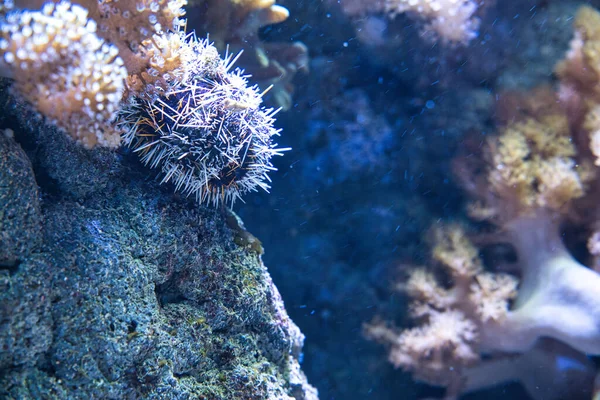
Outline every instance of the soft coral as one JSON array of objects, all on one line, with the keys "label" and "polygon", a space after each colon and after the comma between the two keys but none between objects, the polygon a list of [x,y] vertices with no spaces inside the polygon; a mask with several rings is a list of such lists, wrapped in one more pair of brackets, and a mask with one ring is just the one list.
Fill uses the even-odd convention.
[{"label": "soft coral", "polygon": [[482,346],[490,350],[509,352],[523,352],[530,349],[540,337],[549,337],[559,340],[584,353],[596,355],[600,355],[600,274],[588,268],[575,260],[562,242],[556,219],[547,214],[541,213],[535,215],[516,218],[505,226],[508,239],[517,251],[520,276],[520,287],[512,308],[501,322],[491,321],[482,331]]},{"label": "soft coral", "polygon": [[[555,360],[567,358],[578,364],[579,379],[587,382],[587,392],[591,392],[593,366],[586,359],[586,355],[600,355],[600,274],[576,260],[564,244],[561,235],[561,226],[571,223],[588,230],[594,223],[595,202],[600,192],[589,140],[580,140],[581,126],[560,96],[551,93],[544,99],[551,107],[535,107],[539,99],[530,99],[514,118],[506,118],[498,134],[488,138],[482,151],[457,159],[456,175],[472,200],[468,213],[492,231],[474,236],[480,243],[510,245],[516,256],[512,266],[516,276],[486,271],[478,249],[467,237],[463,229],[455,227],[435,229],[431,268],[412,269],[404,289],[413,300],[412,309],[419,326],[399,332],[378,323],[366,326],[367,335],[390,346],[390,360],[397,366],[412,371],[417,378],[432,384],[446,386],[450,396],[497,383],[499,378],[513,379],[519,375],[507,374],[508,359],[518,359],[521,367],[540,355]],[[557,362],[548,366],[547,376],[566,373]],[[476,370],[484,366],[489,373],[482,377]],[[523,381],[531,380],[532,376],[523,375]],[[545,398],[539,392],[534,398]],[[549,94],[545,91],[533,95]]]}]

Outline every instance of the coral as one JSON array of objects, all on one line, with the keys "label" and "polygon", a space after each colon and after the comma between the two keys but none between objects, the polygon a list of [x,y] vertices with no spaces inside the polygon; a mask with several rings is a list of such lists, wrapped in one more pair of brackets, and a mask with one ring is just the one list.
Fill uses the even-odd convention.
[{"label": "coral", "polygon": [[385,10],[393,17],[399,14],[406,13],[413,16],[418,19],[425,20],[424,35],[431,35],[430,31],[435,32],[435,36],[449,43],[467,43],[477,36],[477,30],[479,26],[479,19],[475,16],[478,6],[473,0],[385,0]]},{"label": "coral", "polygon": [[[421,323],[417,327],[398,332],[379,323],[366,325],[366,335],[390,346],[389,360],[396,366],[413,372],[416,378],[432,384],[446,386],[450,394],[457,394],[476,389],[473,382],[468,382],[477,371],[481,354],[494,354],[502,360],[502,354],[529,354],[535,350],[541,338],[550,338],[570,346],[575,354],[600,354],[600,299],[595,288],[600,287],[600,275],[574,260],[562,243],[555,226],[544,217],[520,218],[506,229],[510,232],[506,236],[518,254],[519,281],[510,274],[485,272],[476,248],[466,238],[463,231],[454,227],[436,230],[432,257],[440,268],[431,270],[413,269],[407,282],[403,288],[413,300],[411,307],[413,317]],[[452,286],[445,287],[437,276],[448,276]],[[495,378],[487,377],[487,385]]]},{"label": "coral", "polygon": [[518,256],[518,268],[521,278],[521,283],[518,295],[506,323],[492,328],[488,334],[488,339],[495,350],[522,352],[530,348],[540,336],[552,337],[585,354],[600,354],[600,299],[594,287],[600,286],[600,274],[586,267],[573,258],[562,242],[556,222],[542,215],[529,218],[521,218],[512,222],[506,226],[508,240],[514,247]]},{"label": "coral", "polygon": [[178,86],[153,100],[135,101],[123,111],[123,117],[119,125],[125,130],[124,142],[138,152],[143,162],[153,168],[160,168],[163,182],[173,181],[175,188],[188,196],[193,194],[198,201],[215,204],[233,202],[247,192],[261,188],[268,191],[268,172],[274,169],[270,162],[271,157],[287,149],[276,148],[271,138],[279,133],[273,126],[274,111],[261,108],[261,96],[255,87],[247,87],[247,83],[240,71],[230,72],[233,61],[230,57],[223,61],[214,47],[204,40],[190,43],[195,60],[193,65],[187,68],[192,72]]},{"label": "coral", "polygon": [[559,342],[548,339],[542,339],[530,350],[523,354],[497,355],[463,371],[463,392],[472,392],[507,383],[519,382],[532,400],[558,400],[578,398],[583,399],[590,399],[592,395],[592,386],[596,368],[593,362],[584,355]]},{"label": "coral", "polygon": [[581,197],[584,192],[584,179],[589,179],[588,175],[580,176],[575,167],[575,149],[571,141],[567,118],[563,115],[549,115],[536,120],[532,118],[525,121],[509,125],[504,131],[489,144],[493,151],[492,164],[488,178],[492,189],[498,197],[502,196],[511,197],[510,201],[516,202],[520,210],[546,208],[558,211],[574,199]]},{"label": "coral", "polygon": [[591,268],[600,273],[600,232],[596,228],[589,237],[586,244],[588,251],[592,258],[592,262],[590,266]]},{"label": "coral", "polygon": [[[560,232],[561,224],[571,221],[581,224],[591,214],[590,204],[595,202],[597,172],[591,164],[588,140],[578,140],[579,130],[566,103],[560,102],[563,109],[536,107],[539,92],[533,91],[531,101],[521,102],[527,106],[519,111],[520,115],[489,139],[478,162],[463,156],[457,159],[457,176],[475,204],[471,209],[471,216],[491,222],[499,231],[491,234],[487,241],[510,243],[518,257],[514,267],[519,273],[521,282],[516,300],[506,320],[486,330],[481,342],[496,351],[513,352],[526,352],[542,336],[554,338],[583,353],[600,354],[600,300],[592,288],[600,284],[600,275],[575,259],[562,242]],[[549,98],[561,99],[560,93]]]},{"label": "coral", "polygon": [[256,38],[258,35],[258,30],[262,27],[283,22],[288,18],[289,12],[285,7],[275,4],[275,0],[227,0],[224,2],[212,0],[194,0],[189,2],[191,8],[197,8],[206,14],[201,21],[189,22],[193,24],[202,23],[206,27],[206,31],[211,32],[211,39],[220,47],[226,44],[232,39],[243,40],[249,38]]},{"label": "coral", "polygon": [[309,49],[301,42],[296,41],[292,43],[279,43],[275,42],[261,43],[261,47],[256,46],[253,52],[243,53],[240,59],[240,63],[251,74],[253,81],[255,81],[262,87],[271,87],[268,93],[268,97],[273,104],[285,110],[289,110],[293,104],[293,96],[295,89],[293,82],[295,77],[298,72],[305,74],[309,73]]},{"label": "coral", "polygon": [[499,93],[495,96],[496,100],[493,107],[495,123],[501,126],[506,127],[513,123],[522,122],[540,117],[555,115],[556,116],[565,115],[565,111],[561,104],[553,87],[549,85],[544,84],[527,91],[506,90]]},{"label": "coral", "polygon": [[600,57],[598,51],[600,44],[600,15],[594,8],[587,6],[583,6],[578,11],[574,23],[575,35],[571,42],[571,47],[564,60],[558,63],[555,67],[556,73],[560,79],[562,85],[567,85],[572,87],[579,93],[598,93],[600,80]]},{"label": "coral", "polygon": [[81,7],[67,2],[62,2],[56,5],[49,3],[40,11],[29,11],[10,13],[0,27],[2,34],[0,49],[5,63],[15,80],[15,88],[44,115],[66,131],[87,148],[96,146],[117,147],[120,141],[120,133],[112,124],[117,112],[124,89],[125,69],[116,48],[98,37],[95,23],[88,20],[87,11]]},{"label": "coral", "polygon": [[[481,346],[486,336],[486,326],[490,324],[501,324],[508,316],[508,302],[516,296],[517,279],[509,275],[484,272],[477,250],[466,237],[462,228],[457,225],[433,230],[435,245],[432,251],[432,259],[442,268],[435,270],[417,268],[412,270],[406,284],[401,288],[414,300],[410,307],[413,317],[421,323],[416,327],[397,332],[378,323],[365,325],[366,336],[391,346],[389,359],[396,366],[413,372],[416,378],[435,385],[450,386],[460,382],[463,369],[480,361]],[[452,283],[452,287],[445,287],[435,275],[440,273],[448,275]]]},{"label": "coral", "polygon": [[[405,14],[423,24],[422,35],[431,39],[439,39],[448,44],[467,44],[477,36],[480,22],[477,13],[479,8],[484,7],[473,0],[377,0],[371,1],[341,0],[341,6],[344,12],[350,16],[361,17],[374,12],[386,12],[389,17],[393,18],[401,14]],[[491,2],[485,2],[485,7],[489,6]]]},{"label": "coral", "polygon": [[[184,29],[185,21],[181,18],[186,14],[183,8],[186,4],[186,0],[141,0],[134,2],[121,2],[110,0],[76,0],[72,2],[88,10],[90,20],[95,21],[98,26],[96,34],[102,39],[118,48],[119,57],[123,60],[128,73],[127,82],[127,91],[137,96],[152,96],[177,83],[184,73],[183,66],[190,59],[186,46],[182,47],[180,31]],[[40,8],[47,4],[58,3],[60,0],[17,0],[15,5],[27,8]]]},{"label": "coral", "polygon": [[98,22],[100,35],[119,48],[119,54],[123,59],[128,72],[127,87],[131,94],[141,97],[153,97],[178,83],[186,72],[184,67],[190,60],[191,54],[183,42],[181,20],[185,13],[183,6],[187,4],[185,0],[139,0],[135,2],[121,2],[109,0],[77,0],[90,10],[90,17]]},{"label": "coral", "polygon": [[600,58],[599,54],[600,44],[600,13],[589,6],[584,6],[579,9],[574,22],[575,34],[571,42],[571,47],[564,60],[556,65],[555,71],[560,80],[560,98],[570,112],[570,121],[573,126],[578,127],[587,133],[591,151],[596,158],[595,164],[600,166]]},{"label": "coral", "polygon": [[251,74],[253,81],[257,82],[264,89],[273,85],[269,95],[275,105],[287,110],[292,106],[292,96],[294,89],[292,81],[297,72],[308,72],[308,48],[301,42],[282,43],[264,42],[259,39],[258,32],[260,28],[285,21],[290,14],[286,8],[276,4],[274,0],[196,0],[189,3],[188,16],[189,25],[199,31],[208,32],[210,38],[221,51],[227,49],[234,53],[243,50],[243,54],[240,58],[240,65]]},{"label": "coral", "polygon": [[184,0],[158,1],[122,2],[82,0],[73,5],[66,1],[56,2],[30,1],[17,2],[16,6],[42,7],[40,11],[13,11],[7,14],[1,24],[0,54],[3,58],[3,73],[15,79],[15,88],[44,116],[69,133],[76,140],[88,148],[99,146],[115,148],[119,145],[121,132],[114,127],[113,123],[124,93],[150,97],[177,83],[183,74],[182,65],[189,60],[179,32],[163,32],[163,28],[178,30],[179,19],[183,14]]},{"label": "coral", "polygon": [[[591,394],[591,366],[584,356],[600,354],[600,274],[574,258],[560,236],[562,225],[570,223],[591,232],[588,247],[592,256],[597,256],[597,172],[592,162],[594,150],[588,134],[598,118],[595,72],[583,60],[596,54],[589,37],[595,37],[593,24],[585,20],[600,21],[600,14],[586,8],[579,13],[576,24],[579,33],[566,60],[556,66],[561,82],[557,93],[544,86],[525,94],[503,94],[498,105],[499,133],[487,137],[475,154],[468,150],[455,160],[455,174],[472,201],[467,210],[471,217],[488,223],[486,232],[473,237],[485,246],[503,244],[514,252],[514,259],[486,266],[479,257],[480,249],[473,246],[461,231],[451,228],[434,235],[433,266],[428,269],[413,269],[403,289],[413,300],[411,311],[419,326],[399,332],[379,324],[366,326],[367,335],[391,346],[390,359],[395,365],[411,371],[418,379],[447,387],[447,396],[453,396],[515,378],[515,370],[525,370],[528,364],[543,357],[548,360],[564,356],[581,365],[576,374],[587,394]],[[522,383],[534,398],[565,398],[556,393],[536,392],[530,377],[522,377]],[[493,266],[513,272],[516,276],[490,271]],[[550,369],[547,376],[555,376],[559,373]]]},{"label": "coral", "polygon": [[546,108],[541,114],[527,116],[532,110],[521,112],[521,116],[502,129],[499,135],[490,137],[479,162],[462,157],[456,160],[456,173],[463,186],[474,201],[470,207],[470,216],[479,219],[493,220],[496,224],[503,225],[522,216],[543,213],[554,216],[564,215],[570,211],[573,201],[584,196],[590,182],[595,178],[596,174],[589,160],[581,157],[581,153],[572,139],[572,132],[567,114],[559,111],[549,113]]},{"label": "coral", "polygon": [[[149,41],[144,41],[140,47],[139,53],[132,54],[130,58],[125,58],[126,64],[130,72],[126,82],[130,94],[143,98],[153,99],[180,84],[187,72],[186,68],[193,60],[193,54],[186,42],[182,31],[178,30],[174,32],[168,32],[162,35],[156,35]],[[135,70],[131,67],[135,64]]]},{"label": "coral", "polygon": [[377,11],[383,10],[386,4],[385,0],[373,0],[368,2],[361,0],[332,0],[332,2],[339,3],[344,13],[350,16],[357,16],[364,17],[367,13],[369,9]]}]

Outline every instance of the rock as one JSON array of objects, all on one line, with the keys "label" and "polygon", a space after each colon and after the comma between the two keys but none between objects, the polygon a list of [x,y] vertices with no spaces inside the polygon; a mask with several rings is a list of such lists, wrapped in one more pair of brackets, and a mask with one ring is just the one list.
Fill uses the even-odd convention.
[{"label": "rock", "polygon": [[[3,346],[0,361],[0,398],[39,399],[276,399],[317,400],[316,390],[309,385],[299,365],[303,336],[287,315],[281,299],[258,253],[250,246],[240,245],[235,239],[239,233],[229,227],[224,210],[199,207],[193,200],[179,197],[148,178],[153,173],[126,157],[107,156],[73,147],[74,143],[61,142],[60,133],[31,118],[24,122],[13,114],[15,137],[25,143],[39,179],[46,180],[40,189],[44,202],[36,231],[41,244],[35,253],[19,251],[20,265],[13,271],[0,274],[2,289],[0,340]],[[19,173],[34,182],[30,164],[11,163],[12,176]],[[14,205],[14,215],[29,215],[33,203],[20,201]],[[22,191],[23,182],[4,178],[9,189]],[[30,189],[28,195],[37,199],[37,192]],[[106,159],[106,168],[97,160]],[[86,184],[92,190],[80,191]],[[12,142],[11,152],[19,146]],[[2,207],[4,214],[12,208]],[[43,216],[43,229],[38,228]],[[27,159],[20,153],[18,160]]]},{"label": "rock", "polygon": [[22,258],[27,256],[40,242],[41,233],[40,231],[42,218],[41,214],[38,188],[31,164],[26,154],[13,138],[12,130],[8,129],[0,132],[0,203],[3,207],[0,207],[0,268],[3,266],[11,268],[15,267]]}]

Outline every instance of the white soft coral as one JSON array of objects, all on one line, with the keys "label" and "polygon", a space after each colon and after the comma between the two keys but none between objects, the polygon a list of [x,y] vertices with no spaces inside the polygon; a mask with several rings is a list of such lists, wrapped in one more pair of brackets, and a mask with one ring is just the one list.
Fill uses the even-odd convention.
[{"label": "white soft coral", "polygon": [[491,322],[482,329],[482,346],[491,350],[498,350],[508,352],[522,352],[530,349],[540,337],[550,337],[567,344],[575,349],[587,354],[600,355],[600,274],[577,262],[563,245],[558,228],[550,216],[542,215],[518,218],[506,225],[507,237],[516,249],[521,279],[519,291],[513,307],[501,322]]},{"label": "white soft coral", "polygon": [[[585,354],[600,355],[600,274],[577,262],[563,245],[554,219],[548,213],[519,217],[506,224],[502,237],[513,245],[518,257],[517,265],[520,273],[520,280],[509,274],[485,272],[477,250],[458,225],[434,230],[433,268],[412,268],[408,281],[400,287],[412,298],[411,311],[418,326],[400,331],[378,322],[365,326],[367,336],[390,346],[389,359],[395,366],[411,372],[418,379],[428,383],[448,387],[448,393],[457,394],[475,390],[505,380],[522,379],[525,386],[533,387],[540,377],[528,375],[521,369],[522,376],[513,368],[526,366],[540,357],[568,359],[583,365],[575,375],[582,380],[589,380],[591,366],[585,363]],[[565,373],[559,364],[545,367],[548,375]],[[483,376],[477,372],[480,366],[497,373]],[[481,361],[484,354],[493,355],[491,360]]]}]

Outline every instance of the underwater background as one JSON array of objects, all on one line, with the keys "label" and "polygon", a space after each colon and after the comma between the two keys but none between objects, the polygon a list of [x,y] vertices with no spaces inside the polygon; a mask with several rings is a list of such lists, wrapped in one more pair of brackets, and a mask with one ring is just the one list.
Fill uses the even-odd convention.
[{"label": "underwater background", "polygon": [[[72,1],[91,11],[87,15],[65,2],[13,1],[1,5],[0,77],[0,288],[0,398],[5,399],[470,399],[597,400],[600,395],[600,223],[598,166],[600,161],[600,1],[538,0],[173,0],[128,2]],[[36,23],[56,33],[57,53],[45,52]],[[43,10],[39,16],[22,17],[22,10]],[[87,47],[102,53],[85,60]],[[185,28],[173,22],[186,17]]]},{"label": "underwater background", "polygon": [[[423,236],[430,225],[463,218],[466,198],[452,171],[452,160],[473,136],[482,141],[495,131],[497,96],[508,90],[526,91],[555,81],[554,65],[562,59],[572,37],[572,21],[582,2],[554,1],[500,1],[485,12],[477,37],[465,47],[444,47],[443,43],[423,41],[413,20],[401,16],[391,21],[380,13],[350,18],[343,12],[344,1],[281,1],[292,13],[289,20],[264,32],[266,40],[302,40],[311,51],[310,72],[299,79],[292,108],[277,118],[284,133],[279,141],[293,150],[274,163],[278,168],[271,193],[254,196],[239,211],[249,229],[261,239],[265,248],[264,259],[285,301],[288,312],[306,335],[303,368],[323,399],[414,399],[441,394],[413,382],[409,376],[393,368],[381,354],[377,344],[364,340],[362,325],[381,313],[401,326],[407,325],[405,296],[391,289],[402,264],[421,264],[429,252]],[[470,399],[530,399],[519,384],[508,384],[464,397]],[[583,398],[572,392],[566,399]]]}]

